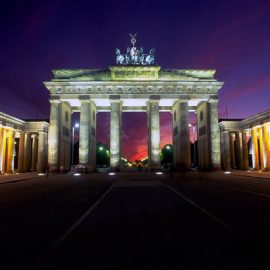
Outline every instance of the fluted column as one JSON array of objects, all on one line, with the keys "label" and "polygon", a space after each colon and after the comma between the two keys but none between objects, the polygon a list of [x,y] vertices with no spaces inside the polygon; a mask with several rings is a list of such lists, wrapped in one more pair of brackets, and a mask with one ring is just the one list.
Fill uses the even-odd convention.
[{"label": "fluted column", "polygon": [[8,145],[7,158],[6,171],[10,173],[13,172],[14,167],[14,146],[15,132],[13,130],[9,130],[8,135]]},{"label": "fluted column", "polygon": [[120,169],[121,153],[121,104],[120,100],[111,100],[111,105],[110,126],[110,166],[112,170],[116,170],[116,171]]},{"label": "fluted column", "polygon": [[147,115],[148,119],[148,162],[149,170],[156,170],[160,168],[160,128],[159,107],[159,100],[152,100],[150,99],[148,103],[148,111]]},{"label": "fluted column", "polygon": [[31,166],[30,162],[31,156],[31,134],[27,132],[26,131],[24,138],[25,136],[24,147],[24,166],[23,170],[24,172],[28,172],[29,171]]},{"label": "fluted column", "polygon": [[211,159],[211,165],[212,169],[217,170],[221,169],[220,168],[220,133],[218,121],[218,114],[217,105],[218,101],[216,100],[210,100],[209,103],[209,109],[210,135],[210,139]]},{"label": "fluted column", "polygon": [[258,144],[259,142],[259,163],[260,169],[264,169],[264,152],[263,137],[262,127],[260,126],[258,129],[259,140]]},{"label": "fluted column", "polygon": [[225,130],[225,131],[222,132],[223,140],[223,147],[224,153],[223,151],[224,161],[224,169],[226,170],[230,170],[231,168],[231,163],[230,142],[230,132]]},{"label": "fluted column", "polygon": [[182,99],[175,102],[173,106],[173,140],[174,166],[176,170],[184,171],[190,169],[191,165],[190,146],[189,126],[188,123],[189,120],[188,115],[188,99]]},{"label": "fluted column", "polygon": [[46,139],[47,135],[44,131],[38,133],[38,141],[37,158],[37,171],[39,172],[43,172],[45,171],[46,161]]},{"label": "fluted column", "polygon": [[93,172],[96,166],[96,107],[94,102],[92,100],[91,102],[91,110],[90,119],[91,117],[90,124],[91,129],[90,136],[90,145],[89,150],[90,148],[89,162],[90,170]]},{"label": "fluted column", "polygon": [[31,164],[31,171],[36,171],[37,165],[36,167],[37,163],[37,144],[38,146],[37,136],[38,135],[34,134],[30,137],[32,137],[32,153],[31,157],[32,155]]},{"label": "fluted column", "polygon": [[3,165],[5,158],[5,132],[4,128],[0,128],[0,173],[4,171],[4,166],[3,168],[4,163]]},{"label": "fluted column", "polygon": [[81,104],[80,121],[80,131],[79,150],[79,163],[82,165],[89,165],[89,149],[90,123],[90,100],[81,100]]},{"label": "fluted column", "polygon": [[22,132],[20,134],[19,144],[18,159],[18,172],[23,172],[24,170],[24,148],[25,138],[25,134],[26,133]]},{"label": "fluted column", "polygon": [[237,168],[242,170],[243,168],[243,153],[242,149],[243,151],[242,142],[242,133],[240,132],[236,132],[236,139],[235,137],[236,142],[236,146],[237,160]]},{"label": "fluted column", "polygon": [[260,168],[259,165],[259,158],[258,145],[257,130],[254,126],[254,128],[252,128],[252,133],[251,131],[252,136],[253,152],[253,168],[257,170]]},{"label": "fluted column", "polygon": [[51,105],[50,116],[50,123],[48,133],[48,139],[49,137],[48,144],[48,160],[50,171],[54,171],[58,169],[59,165],[59,127],[59,116],[60,118],[59,107],[60,102],[57,98],[56,100],[50,100]]},{"label": "fluted column", "polygon": [[248,159],[248,151],[247,138],[246,131],[243,131],[242,138],[243,154],[243,168],[244,170],[248,170],[249,166]]},{"label": "fluted column", "polygon": [[235,149],[234,145],[235,146],[234,142],[235,138],[235,134],[234,133],[230,133],[230,148],[231,164],[231,168],[234,169],[235,169]]},{"label": "fluted column", "polygon": [[269,170],[270,168],[270,144],[269,135],[270,125],[264,124],[262,128],[263,136],[263,140],[264,158],[264,169]]}]

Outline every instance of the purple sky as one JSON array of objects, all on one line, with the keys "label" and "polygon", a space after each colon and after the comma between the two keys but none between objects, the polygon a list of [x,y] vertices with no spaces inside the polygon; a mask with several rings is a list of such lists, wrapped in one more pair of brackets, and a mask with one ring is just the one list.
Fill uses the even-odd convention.
[{"label": "purple sky", "polygon": [[[263,111],[270,108],[270,0],[200,1],[145,1],[74,1],[54,0],[38,1],[0,0],[0,31],[1,35],[0,46],[0,111],[22,118],[49,118],[48,92],[41,82],[52,79],[51,70],[58,68],[106,68],[115,62],[114,51],[116,47],[124,50],[130,43],[128,33],[137,33],[137,46],[143,46],[147,52],[151,47],[156,47],[156,63],[163,68],[180,68],[217,69],[216,78],[226,83],[220,92],[219,111],[220,117],[226,117],[226,105],[229,118],[244,118]],[[139,155],[146,149],[146,114],[126,113],[123,117],[123,141],[122,145],[125,156],[132,157]],[[109,114],[99,114],[99,122],[98,140],[108,143]],[[167,142],[171,142],[171,122],[169,114],[161,114],[162,145]],[[131,119],[136,119],[134,126],[130,129],[127,124]]]}]

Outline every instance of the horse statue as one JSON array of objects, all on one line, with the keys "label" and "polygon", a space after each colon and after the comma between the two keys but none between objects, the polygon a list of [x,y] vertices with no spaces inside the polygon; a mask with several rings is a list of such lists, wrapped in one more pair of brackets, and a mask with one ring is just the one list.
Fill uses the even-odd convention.
[{"label": "horse statue", "polygon": [[130,64],[131,63],[130,58],[131,60],[130,49],[131,51],[130,47],[127,47],[127,52],[125,56],[126,60],[125,58],[125,63],[128,64]]},{"label": "horse statue", "polygon": [[116,51],[116,64],[124,64],[125,58],[121,53],[119,49],[117,47],[115,53]]},{"label": "horse statue", "polygon": [[145,55],[143,53],[143,48],[141,47],[138,51],[138,64],[143,65],[145,65],[144,58]]},{"label": "horse statue", "polygon": [[147,65],[151,65],[154,64],[154,56],[155,50],[156,49],[152,48],[149,53],[149,55],[147,55],[145,61]]}]

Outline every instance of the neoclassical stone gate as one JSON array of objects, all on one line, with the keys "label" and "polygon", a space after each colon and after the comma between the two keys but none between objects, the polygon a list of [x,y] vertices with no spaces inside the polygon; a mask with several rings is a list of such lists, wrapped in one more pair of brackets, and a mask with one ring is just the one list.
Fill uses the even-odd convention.
[{"label": "neoclassical stone gate", "polygon": [[80,126],[79,159],[80,164],[87,166],[91,169],[95,169],[96,141],[96,114],[100,111],[110,111],[110,165],[113,170],[119,170],[121,155],[121,112],[127,112],[147,111],[148,123],[148,153],[150,170],[157,170],[160,166],[159,154],[160,150],[160,134],[159,111],[172,111],[173,125],[173,152],[175,168],[183,170],[190,168],[191,164],[190,151],[189,122],[189,111],[195,111],[197,115],[199,167],[203,169],[220,169],[220,137],[217,112],[218,92],[223,84],[214,78],[215,70],[205,70],[163,69],[159,66],[149,65],[118,65],[110,66],[107,70],[85,69],[63,69],[53,70],[53,80],[43,83],[50,92],[50,101],[51,107],[48,140],[48,158],[49,166],[54,169],[63,166],[66,170],[70,170],[71,112],[80,112]]}]

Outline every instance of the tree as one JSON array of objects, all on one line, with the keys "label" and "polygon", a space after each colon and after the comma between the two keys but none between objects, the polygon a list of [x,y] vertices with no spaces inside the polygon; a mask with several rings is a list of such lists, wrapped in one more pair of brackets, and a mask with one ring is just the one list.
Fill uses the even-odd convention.
[{"label": "tree", "polygon": [[166,144],[161,150],[160,156],[161,164],[164,164],[173,163],[173,146],[170,144]]},{"label": "tree", "polygon": [[108,146],[99,142],[96,146],[96,162],[97,166],[109,166],[110,162],[110,155],[109,151]]}]

